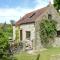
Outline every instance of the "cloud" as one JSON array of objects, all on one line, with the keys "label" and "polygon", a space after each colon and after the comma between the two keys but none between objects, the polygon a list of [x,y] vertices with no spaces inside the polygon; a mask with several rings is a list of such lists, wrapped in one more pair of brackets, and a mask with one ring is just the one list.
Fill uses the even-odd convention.
[{"label": "cloud", "polygon": [[35,10],[36,9],[38,9],[46,6],[47,4],[48,6],[48,0],[35,0],[36,2]]},{"label": "cloud", "polygon": [[14,20],[18,18],[19,16],[19,11],[15,10],[17,9],[9,8],[0,8],[0,22],[5,22],[5,20],[8,24],[10,19],[11,21],[11,19]]},{"label": "cloud", "polygon": [[5,22],[10,23],[10,20],[15,20],[16,21],[21,18],[19,17],[21,16],[22,17],[23,16],[27,13],[32,11],[32,9],[27,9],[18,7],[16,8],[0,8],[0,23],[3,22],[7,21]]},{"label": "cloud", "polygon": [[[46,0],[35,0],[36,4],[37,5],[33,8],[24,8],[20,7],[12,8],[0,8],[0,23],[3,22],[7,21],[5,22],[10,23],[10,20],[15,20],[16,21],[20,19],[20,15],[22,17],[23,16],[27,13],[31,12],[32,11],[46,6],[47,4],[48,6],[48,1]],[[52,2],[54,1],[52,0],[51,0]]]},{"label": "cloud", "polygon": [[47,6],[51,1],[51,4],[53,4],[53,0],[35,0],[37,4],[36,3],[35,9],[37,9]]},{"label": "cloud", "polygon": [[52,5],[53,4],[53,0],[51,0]]}]

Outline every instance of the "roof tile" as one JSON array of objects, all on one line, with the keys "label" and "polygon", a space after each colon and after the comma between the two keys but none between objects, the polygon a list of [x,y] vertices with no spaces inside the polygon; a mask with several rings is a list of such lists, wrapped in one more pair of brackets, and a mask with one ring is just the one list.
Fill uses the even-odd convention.
[{"label": "roof tile", "polygon": [[16,25],[27,24],[27,23],[31,23],[35,22],[36,19],[42,14],[46,11],[47,7],[43,7],[45,8],[39,9],[37,10],[29,13],[24,16],[16,22]]}]

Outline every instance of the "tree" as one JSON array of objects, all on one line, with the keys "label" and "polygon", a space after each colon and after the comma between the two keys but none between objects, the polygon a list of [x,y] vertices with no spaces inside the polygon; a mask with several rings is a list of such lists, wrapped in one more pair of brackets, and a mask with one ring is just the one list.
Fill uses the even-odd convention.
[{"label": "tree", "polygon": [[10,21],[12,25],[15,25],[15,21],[13,20]]},{"label": "tree", "polygon": [[7,33],[7,36],[11,37],[10,36],[12,37],[13,33],[12,35],[13,32],[13,29],[11,24],[6,24],[6,22],[2,25],[1,30],[2,28],[3,32]]},{"label": "tree", "polygon": [[46,47],[48,47],[49,43],[53,40],[54,40],[54,38],[56,35],[56,22],[53,20],[42,20],[42,22],[40,24],[40,35],[42,44]]},{"label": "tree", "polygon": [[[0,60],[14,60],[13,56],[9,53],[9,42],[8,37],[9,39],[9,35],[7,31],[8,30],[6,30],[2,28],[4,26],[2,26],[0,30]],[[4,30],[5,30],[5,31],[4,32]]]},{"label": "tree", "polygon": [[6,34],[2,31],[4,30],[0,29],[0,59],[2,60],[6,59],[4,60],[7,60],[6,56],[7,57],[6,55],[9,55],[7,54],[8,50],[7,52],[8,44],[8,40]]},{"label": "tree", "polygon": [[54,0],[54,6],[57,10],[58,12],[60,8],[60,0]]}]

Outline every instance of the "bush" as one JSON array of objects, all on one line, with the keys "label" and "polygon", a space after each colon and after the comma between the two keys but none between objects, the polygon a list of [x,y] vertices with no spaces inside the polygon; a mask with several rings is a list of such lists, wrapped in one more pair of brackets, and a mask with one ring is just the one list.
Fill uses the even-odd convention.
[{"label": "bush", "polygon": [[14,60],[13,55],[12,56],[9,52],[9,42],[8,37],[9,37],[7,32],[6,32],[2,29],[0,29],[0,60]]},{"label": "bush", "polygon": [[44,47],[48,47],[51,41],[52,43],[54,41],[54,37],[56,37],[56,25],[57,23],[53,20],[42,20],[42,22],[40,24],[40,35],[41,41]]}]

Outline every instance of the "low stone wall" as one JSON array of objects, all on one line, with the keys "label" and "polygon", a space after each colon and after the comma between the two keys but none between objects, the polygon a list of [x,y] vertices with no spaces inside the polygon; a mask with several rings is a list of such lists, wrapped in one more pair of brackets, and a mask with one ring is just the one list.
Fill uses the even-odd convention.
[{"label": "low stone wall", "polygon": [[56,54],[58,55],[51,55],[51,56],[50,60],[60,60],[60,54]]},{"label": "low stone wall", "polygon": [[53,47],[60,47],[60,37],[56,37],[55,40],[54,44],[53,42]]}]

